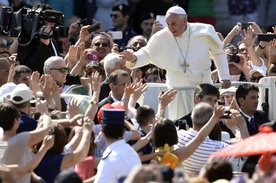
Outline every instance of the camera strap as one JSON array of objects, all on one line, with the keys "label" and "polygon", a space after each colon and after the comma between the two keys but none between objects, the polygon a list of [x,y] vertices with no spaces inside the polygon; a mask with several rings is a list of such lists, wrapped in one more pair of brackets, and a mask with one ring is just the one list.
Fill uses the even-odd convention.
[{"label": "camera strap", "polygon": [[51,38],[50,41],[52,47],[55,54],[55,56],[59,56],[55,46]]}]

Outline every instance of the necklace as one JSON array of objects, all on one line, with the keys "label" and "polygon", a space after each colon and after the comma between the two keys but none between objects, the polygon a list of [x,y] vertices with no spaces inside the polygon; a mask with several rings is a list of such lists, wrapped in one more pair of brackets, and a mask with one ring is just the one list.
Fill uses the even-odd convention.
[{"label": "necklace", "polygon": [[183,68],[183,72],[186,73],[187,66],[188,67],[190,66],[188,65],[186,60],[188,52],[190,39],[190,28],[187,26],[189,32],[188,33],[188,41],[186,49],[185,58],[184,56],[177,40],[175,36],[175,40],[177,44],[179,50],[184,62],[181,64],[179,65]]}]

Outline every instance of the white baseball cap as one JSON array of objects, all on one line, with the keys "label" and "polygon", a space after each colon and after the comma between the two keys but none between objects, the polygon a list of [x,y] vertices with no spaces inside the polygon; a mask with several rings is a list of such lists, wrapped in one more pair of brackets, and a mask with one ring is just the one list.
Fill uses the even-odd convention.
[{"label": "white baseball cap", "polygon": [[21,104],[28,101],[32,100],[34,97],[33,92],[27,85],[23,84],[18,84],[14,89],[11,94],[11,99],[12,103],[17,104]]},{"label": "white baseball cap", "polygon": [[252,77],[252,76],[255,72],[259,72],[262,76],[266,76],[266,74],[260,69],[253,69],[249,71],[249,76]]},{"label": "white baseball cap", "polygon": [[11,93],[17,85],[16,84],[12,82],[9,82],[5,84],[0,87],[0,99],[9,98],[9,97]]}]

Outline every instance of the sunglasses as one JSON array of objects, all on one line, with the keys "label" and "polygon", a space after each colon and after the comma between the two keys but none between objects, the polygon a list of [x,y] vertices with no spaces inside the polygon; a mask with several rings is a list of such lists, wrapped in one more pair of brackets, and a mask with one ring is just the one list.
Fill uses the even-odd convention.
[{"label": "sunglasses", "polygon": [[252,82],[258,81],[265,76],[257,76],[259,77],[252,76],[251,79]]},{"label": "sunglasses", "polygon": [[62,73],[69,72],[70,69],[67,67],[63,67],[59,68],[50,68],[50,70],[57,70]]},{"label": "sunglasses", "polygon": [[116,20],[118,17],[118,15],[116,14],[110,14],[111,19],[113,16]]},{"label": "sunglasses", "polygon": [[97,42],[99,43],[95,43],[93,44],[97,47],[101,46],[104,47],[108,47],[110,45],[108,43],[104,42],[103,43]]}]

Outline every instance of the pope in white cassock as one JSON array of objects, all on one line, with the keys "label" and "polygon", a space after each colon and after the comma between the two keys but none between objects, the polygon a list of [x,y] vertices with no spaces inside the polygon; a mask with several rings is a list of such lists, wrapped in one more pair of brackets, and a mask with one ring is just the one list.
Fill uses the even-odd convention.
[{"label": "pope in white cassock", "polygon": [[[128,60],[125,65],[130,68],[137,68],[151,63],[167,71],[166,78],[167,85],[171,88],[192,85],[198,85],[202,83],[212,83],[211,78],[211,72],[210,68],[211,64],[210,56],[214,61],[219,72],[219,77],[223,88],[228,88],[231,84],[227,58],[224,52],[222,43],[212,25],[200,23],[188,23],[187,19],[187,15],[184,9],[178,6],[172,6],[166,13],[165,19],[168,26],[154,34],[150,39],[146,46],[133,53],[126,51],[121,53],[122,57]],[[169,109],[169,118],[176,119],[188,114],[192,109],[194,105],[193,96],[193,90],[181,90],[177,95],[175,99],[171,102]]]}]

